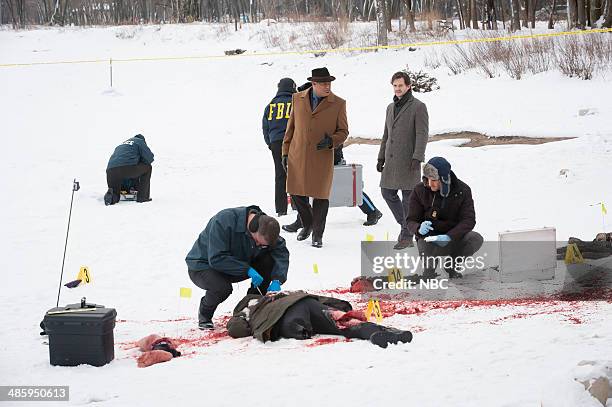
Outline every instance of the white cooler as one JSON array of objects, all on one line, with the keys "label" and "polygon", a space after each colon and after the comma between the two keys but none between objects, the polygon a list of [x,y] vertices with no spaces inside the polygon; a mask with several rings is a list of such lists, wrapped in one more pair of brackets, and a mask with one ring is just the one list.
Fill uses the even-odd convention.
[{"label": "white cooler", "polygon": [[362,205],[363,201],[362,191],[363,191],[362,164],[345,164],[334,166],[334,172],[329,202],[329,207],[352,207]]}]

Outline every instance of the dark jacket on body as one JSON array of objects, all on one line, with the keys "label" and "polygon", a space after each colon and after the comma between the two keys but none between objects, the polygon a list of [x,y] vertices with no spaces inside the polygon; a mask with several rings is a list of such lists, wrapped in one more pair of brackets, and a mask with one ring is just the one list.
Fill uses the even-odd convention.
[{"label": "dark jacket on body", "polygon": [[246,207],[229,208],[221,211],[211,218],[205,228],[200,234],[186,258],[186,262],[189,270],[198,271],[214,270],[231,276],[246,277],[251,264],[257,256],[268,250],[275,262],[271,277],[272,280],[277,279],[282,283],[286,282],[289,263],[289,255],[284,238],[279,236],[275,246],[264,248],[258,247],[247,229],[247,219],[249,211],[253,210],[262,212],[258,206],[253,205]]},{"label": "dark jacket on body", "polygon": [[[455,176],[451,170],[451,183],[449,195],[444,199],[439,192],[434,192],[422,182],[416,185],[409,199],[409,212],[407,217],[408,229],[418,238],[446,234],[450,236],[453,241],[460,240],[465,234],[473,229],[476,223],[475,216],[474,204],[470,187]],[[433,230],[426,235],[421,235],[418,230],[422,222],[428,220],[432,221]]]},{"label": "dark jacket on body", "polygon": [[120,145],[116,147],[108,162],[107,169],[124,166],[136,165],[140,163],[151,164],[154,160],[154,155],[147,145],[143,136],[138,135],[125,141]]},{"label": "dark jacket on body", "polygon": [[279,339],[272,328],[280,320],[290,306],[303,299],[309,297],[313,298],[326,305],[345,312],[352,310],[352,306],[346,301],[328,297],[314,295],[301,291],[293,292],[281,292],[273,296],[249,295],[245,296],[235,307],[232,318],[227,323],[228,334],[234,338],[252,336],[263,342]]}]

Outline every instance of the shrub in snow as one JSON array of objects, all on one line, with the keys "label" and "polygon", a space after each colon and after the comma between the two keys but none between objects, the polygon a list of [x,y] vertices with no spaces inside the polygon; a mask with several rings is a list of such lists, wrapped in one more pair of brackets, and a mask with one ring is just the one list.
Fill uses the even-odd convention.
[{"label": "shrub in snow", "polygon": [[411,82],[412,90],[416,92],[422,93],[429,92],[439,89],[439,85],[437,83],[437,79],[422,71],[412,72],[407,68],[402,71],[409,75]]}]

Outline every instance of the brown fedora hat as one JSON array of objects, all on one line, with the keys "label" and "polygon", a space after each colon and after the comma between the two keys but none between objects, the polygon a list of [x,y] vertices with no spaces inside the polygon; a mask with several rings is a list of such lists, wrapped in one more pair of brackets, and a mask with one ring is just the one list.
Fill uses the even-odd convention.
[{"label": "brown fedora hat", "polygon": [[330,82],[335,80],[336,78],[333,76],[331,76],[327,68],[323,67],[324,68],[316,68],[312,70],[312,76],[307,78],[308,81],[313,82]]}]

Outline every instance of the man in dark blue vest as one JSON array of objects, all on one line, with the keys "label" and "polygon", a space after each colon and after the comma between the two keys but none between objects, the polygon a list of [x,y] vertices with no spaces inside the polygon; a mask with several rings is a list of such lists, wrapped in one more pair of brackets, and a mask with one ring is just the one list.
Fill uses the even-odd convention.
[{"label": "man in dark blue vest", "polygon": [[279,236],[280,227],[275,218],[265,215],[258,206],[253,206],[224,209],[211,218],[205,228],[200,234],[186,258],[189,276],[195,285],[207,291],[201,299],[198,316],[200,330],[213,329],[212,317],[218,305],[227,299],[233,291],[232,283],[251,279],[251,286],[247,293],[264,295],[268,291],[281,291],[281,285],[286,281],[289,264],[289,254],[284,239]]},{"label": "man in dark blue vest", "polygon": [[266,107],[264,113],[262,120],[262,129],[265,142],[272,153],[275,169],[275,208],[278,216],[286,215],[287,211],[286,174],[282,164],[282,158],[281,153],[283,140],[291,110],[292,98],[292,94],[296,92],[296,83],[290,78],[284,78],[279,81],[277,94]]},{"label": "man in dark blue vest", "polygon": [[108,190],[104,197],[104,201],[106,205],[113,205],[119,201],[120,193],[122,184],[127,180],[133,180],[135,184],[134,187],[138,190],[137,199],[138,202],[146,202],[151,201],[150,194],[150,181],[152,170],[151,164],[154,160],[154,155],[147,145],[144,136],[138,134],[116,147],[110,158],[106,169]]}]

